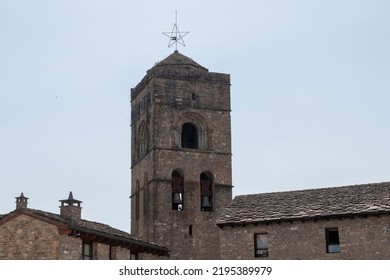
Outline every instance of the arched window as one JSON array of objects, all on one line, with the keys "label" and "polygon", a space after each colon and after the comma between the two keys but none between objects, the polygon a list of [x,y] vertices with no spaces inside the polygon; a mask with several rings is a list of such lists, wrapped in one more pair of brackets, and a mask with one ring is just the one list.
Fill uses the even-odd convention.
[{"label": "arched window", "polygon": [[212,211],[213,207],[213,189],[212,184],[213,186],[212,174],[211,174],[207,172],[203,172],[200,174],[200,178],[201,198],[201,211]]},{"label": "arched window", "polygon": [[172,146],[175,148],[195,149],[204,150],[208,150],[212,149],[212,130],[208,127],[207,122],[204,116],[198,113],[190,111],[184,111],[174,122],[172,128]]},{"label": "arched window", "polygon": [[181,136],[181,144],[182,148],[198,149],[198,131],[195,125],[191,123],[185,123],[182,125]]},{"label": "arched window", "polygon": [[174,170],[172,173],[172,209],[175,210],[180,211],[184,210],[184,180],[182,174],[178,170]]}]

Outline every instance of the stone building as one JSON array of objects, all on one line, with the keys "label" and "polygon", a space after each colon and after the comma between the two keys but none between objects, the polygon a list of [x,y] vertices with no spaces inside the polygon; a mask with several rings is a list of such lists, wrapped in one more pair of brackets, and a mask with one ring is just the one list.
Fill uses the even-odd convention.
[{"label": "stone building", "polygon": [[139,258],[156,259],[168,254],[168,249],[149,242],[142,241],[125,232],[116,229],[104,224],[81,219],[81,201],[74,199],[71,192],[68,199],[61,200],[60,215],[33,209],[27,207],[28,198],[22,194],[16,200],[16,209],[8,214],[0,216],[0,259],[30,259],[59,260],[98,259],[98,260]]},{"label": "stone building", "polygon": [[131,230],[133,235],[141,239],[157,243],[170,248],[172,259],[218,259],[220,254],[219,237],[219,230],[215,222],[226,206],[230,203],[232,195],[231,161],[230,86],[230,75],[212,72],[176,51],[151,68],[137,86],[131,90],[131,167],[132,171],[131,208]]},{"label": "stone building", "polygon": [[81,219],[81,201],[74,199],[72,194],[60,203],[60,215],[27,208],[27,198],[22,195],[16,198],[16,210],[6,215],[0,215],[0,259],[249,259],[390,259],[390,182],[340,187],[236,196],[232,201],[232,169],[230,108],[230,78],[228,74],[214,73],[176,51],[147,71],[145,76],[131,92],[131,234],[118,230],[106,225]]},{"label": "stone building", "polygon": [[131,166],[132,170],[131,195],[131,233],[138,238],[163,245],[171,250],[171,258],[186,259],[390,259],[390,183],[371,184],[367,185],[238,196],[232,201],[230,106],[230,78],[228,74],[212,73],[191,59],[176,51],[168,57],[151,68],[137,86],[131,90]]},{"label": "stone building", "polygon": [[216,222],[221,230],[221,259],[350,259],[390,259],[390,183],[382,183],[317,189],[236,196]]}]

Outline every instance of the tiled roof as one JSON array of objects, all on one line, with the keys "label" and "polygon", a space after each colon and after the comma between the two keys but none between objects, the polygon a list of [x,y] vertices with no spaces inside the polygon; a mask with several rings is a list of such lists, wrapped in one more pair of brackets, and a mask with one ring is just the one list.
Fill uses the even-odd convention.
[{"label": "tiled roof", "polygon": [[195,68],[201,70],[208,71],[208,69],[207,69],[196,62],[190,58],[180,53],[176,50],[176,51],[167,57],[163,60],[157,63],[153,68],[158,67],[166,67],[164,68],[171,67],[188,67]]},{"label": "tiled roof", "polygon": [[73,222],[72,221],[71,228],[86,233],[94,234],[113,239],[118,241],[122,241],[129,242],[135,245],[142,246],[151,249],[159,250],[159,251],[167,253],[169,251],[168,248],[161,246],[151,242],[147,242],[136,238],[131,234],[112,227],[108,225],[96,222],[93,222],[85,220],[81,220]]},{"label": "tiled roof", "polygon": [[8,217],[9,218],[15,214],[22,213],[29,215],[41,217],[45,221],[64,226],[71,230],[75,230],[83,235],[94,235],[102,238],[109,242],[114,241],[119,242],[122,246],[131,248],[137,247],[140,252],[150,252],[156,254],[163,255],[169,252],[168,248],[149,242],[138,239],[129,233],[114,228],[108,225],[96,222],[81,219],[79,220],[70,221],[61,217],[60,215],[35,209],[25,208],[23,209],[18,209],[6,215],[3,215],[4,218]]},{"label": "tiled roof", "polygon": [[329,218],[337,216],[378,214],[383,213],[390,213],[390,182],[378,183],[338,187],[303,190],[245,195],[236,196],[231,203],[220,216],[216,222],[219,226],[228,225],[267,222],[288,220],[295,219],[312,219]]}]

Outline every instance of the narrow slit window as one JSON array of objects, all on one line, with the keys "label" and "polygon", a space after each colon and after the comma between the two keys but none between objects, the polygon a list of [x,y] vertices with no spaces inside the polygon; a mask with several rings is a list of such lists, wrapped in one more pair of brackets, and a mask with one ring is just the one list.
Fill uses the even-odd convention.
[{"label": "narrow slit window", "polygon": [[189,235],[192,236],[193,234],[193,227],[191,224],[189,227]]}]

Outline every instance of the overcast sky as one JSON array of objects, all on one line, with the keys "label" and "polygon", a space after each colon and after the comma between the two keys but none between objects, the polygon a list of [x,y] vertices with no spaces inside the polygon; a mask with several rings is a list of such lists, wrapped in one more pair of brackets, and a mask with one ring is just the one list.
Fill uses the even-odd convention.
[{"label": "overcast sky", "polygon": [[178,50],[213,72],[229,73],[231,77],[233,149],[233,173],[234,195],[390,181],[390,0],[324,0],[182,1],[141,1],[119,0],[101,1],[1,0],[0,8],[0,215],[15,209],[14,197],[24,192],[31,208],[58,213],[59,199],[66,199],[70,190],[76,199],[83,200],[83,218],[108,224],[126,231],[130,229],[130,119],[129,90],[136,85],[153,65],[173,52],[175,48],[168,48],[168,39],[161,32],[171,31],[178,10],[178,26],[181,31],[191,31],[185,38],[186,47]]}]

